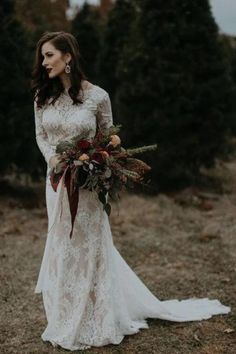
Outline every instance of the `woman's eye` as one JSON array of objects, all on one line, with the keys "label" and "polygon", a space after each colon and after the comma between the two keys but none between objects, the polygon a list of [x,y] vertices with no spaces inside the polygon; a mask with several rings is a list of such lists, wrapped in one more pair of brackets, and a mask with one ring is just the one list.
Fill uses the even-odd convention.
[{"label": "woman's eye", "polygon": [[53,55],[53,53],[47,53],[44,55],[42,55],[43,58],[48,57],[52,57]]}]

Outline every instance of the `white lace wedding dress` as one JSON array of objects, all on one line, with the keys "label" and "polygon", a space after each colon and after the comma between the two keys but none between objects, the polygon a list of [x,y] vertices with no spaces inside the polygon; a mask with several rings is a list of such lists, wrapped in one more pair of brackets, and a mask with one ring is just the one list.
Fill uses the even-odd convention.
[{"label": "white lace wedding dress", "polygon": [[[48,233],[43,257],[35,292],[42,293],[47,320],[47,326],[41,336],[43,340],[70,350],[80,350],[96,346],[103,346],[111,343],[119,344],[126,335],[130,335],[138,332],[140,328],[148,328],[146,318],[156,318],[179,322],[200,320],[209,318],[213,315],[229,313],[230,308],[221,304],[218,300],[200,299],[193,298],[181,301],[175,300],[161,301],[155,297],[124,260],[114,245],[108,217],[96,194],[86,190],[79,190],[79,203],[72,238],[69,238],[71,224],[67,194],[65,187],[60,183],[56,192],[51,188],[48,172],[48,166],[46,181],[46,201],[48,217]],[[73,105],[70,97],[66,91],[62,93],[54,105],[47,104],[42,108],[35,107],[35,117],[36,139],[39,147],[47,163],[50,157],[55,154],[55,147],[58,142],[79,134],[83,138],[91,139],[94,135],[96,130],[96,121],[101,130],[113,124],[111,104],[108,93],[98,85],[94,85],[89,89],[84,91],[84,104]]]}]

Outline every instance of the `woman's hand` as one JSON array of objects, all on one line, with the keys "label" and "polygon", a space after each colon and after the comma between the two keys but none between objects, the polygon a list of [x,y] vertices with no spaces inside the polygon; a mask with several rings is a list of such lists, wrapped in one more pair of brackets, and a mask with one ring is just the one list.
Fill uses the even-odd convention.
[{"label": "woman's hand", "polygon": [[49,167],[51,168],[53,168],[57,171],[55,172],[60,172],[61,166],[62,168],[63,163],[59,163],[61,162],[61,156],[60,154],[56,154],[52,156],[49,160]]}]

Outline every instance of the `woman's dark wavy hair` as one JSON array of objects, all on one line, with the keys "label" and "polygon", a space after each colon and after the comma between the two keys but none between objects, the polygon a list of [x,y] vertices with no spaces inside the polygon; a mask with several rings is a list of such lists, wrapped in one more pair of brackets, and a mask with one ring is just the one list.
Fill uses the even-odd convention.
[{"label": "woman's dark wavy hair", "polygon": [[80,66],[80,53],[78,43],[75,37],[71,34],[66,32],[61,31],[59,32],[45,32],[38,42],[37,44],[34,67],[32,72],[31,89],[38,107],[42,107],[47,102],[49,98],[52,98],[52,102],[53,104],[64,90],[63,85],[59,77],[49,79],[46,69],[42,66],[43,58],[41,51],[42,45],[47,42],[53,44],[55,48],[65,54],[70,52],[71,56],[71,60],[70,62],[71,72],[67,75],[70,75],[71,85],[68,92],[73,102],[73,104],[82,103],[77,94],[82,90],[81,81],[87,79]]}]

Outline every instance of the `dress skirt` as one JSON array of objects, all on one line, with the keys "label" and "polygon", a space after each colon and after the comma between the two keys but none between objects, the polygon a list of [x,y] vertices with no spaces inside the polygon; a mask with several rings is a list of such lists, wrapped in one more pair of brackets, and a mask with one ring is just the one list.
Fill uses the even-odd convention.
[{"label": "dress skirt", "polygon": [[125,261],[114,245],[108,216],[96,194],[87,190],[79,189],[79,201],[72,239],[69,238],[71,223],[67,193],[63,183],[59,182],[57,193],[52,189],[48,175],[46,181],[46,202],[48,218],[48,230],[44,252],[35,292],[42,293],[47,322],[47,326],[41,336],[43,340],[70,350],[82,350],[93,346],[97,347],[109,344],[119,344],[125,336],[136,333],[142,328],[149,328],[146,318],[156,318],[179,322],[207,319],[216,314],[225,314],[229,312],[230,308],[221,304],[218,300],[211,300],[207,298],[197,299],[160,301],[146,286]]}]

